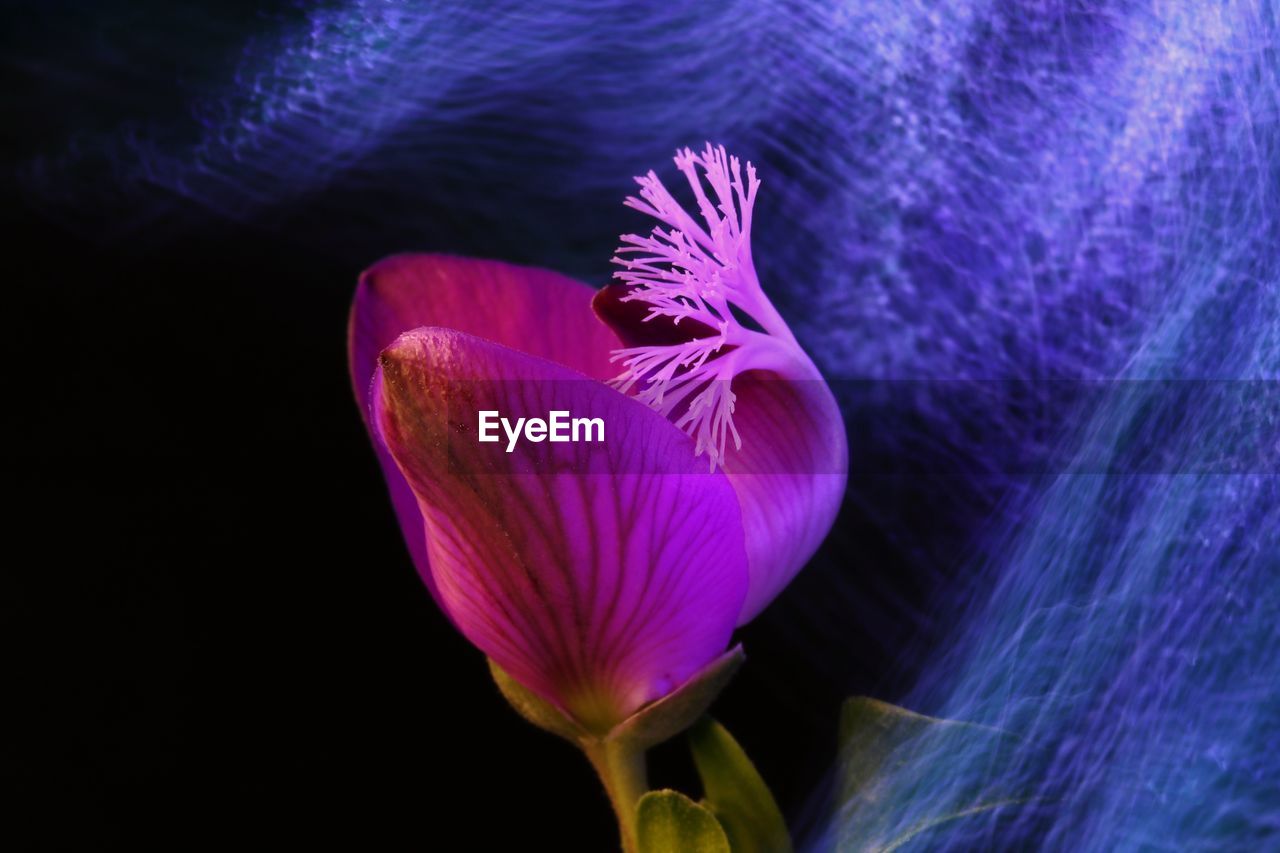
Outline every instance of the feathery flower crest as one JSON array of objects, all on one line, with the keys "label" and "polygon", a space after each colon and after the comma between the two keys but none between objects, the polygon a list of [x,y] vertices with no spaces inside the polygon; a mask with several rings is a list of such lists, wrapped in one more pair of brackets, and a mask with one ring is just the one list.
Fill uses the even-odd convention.
[{"label": "feathery flower crest", "polygon": [[[704,228],[673,197],[653,170],[638,178],[640,197],[628,197],[624,203],[669,227],[655,226],[649,236],[624,234],[612,262],[623,268],[613,275],[631,288],[621,301],[641,301],[649,308],[645,323],[657,317],[669,318],[674,326],[687,319],[716,332],[673,344],[629,347],[613,351],[611,361],[622,361],[623,371],[612,383],[625,394],[638,387],[636,398],[668,417],[696,440],[696,454],[708,453],[711,470],[725,466],[726,444],[731,436],[736,450],[741,450],[741,439],[733,420],[736,396],[732,388],[733,377],[749,369],[767,369],[787,373],[800,346],[761,288],[752,260],[750,242],[753,207],[760,182],[750,161],[745,166],[745,181],[740,159],[709,143],[699,155],[687,147],[676,152],[674,163],[689,181]],[[738,318],[744,314],[764,331],[748,328]]]}]

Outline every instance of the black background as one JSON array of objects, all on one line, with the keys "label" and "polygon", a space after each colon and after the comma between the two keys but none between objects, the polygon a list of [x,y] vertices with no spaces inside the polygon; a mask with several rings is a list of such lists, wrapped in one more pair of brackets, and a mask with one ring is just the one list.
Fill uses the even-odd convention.
[{"label": "black background", "polygon": [[[313,231],[307,212],[361,204],[360,190],[341,186],[273,209],[270,221],[229,222],[173,197],[160,220],[121,230],[127,208],[54,206],[22,180],[24,163],[63,144],[84,124],[104,123],[101,94],[128,90],[124,83],[64,73],[42,57],[54,24],[39,16],[14,34],[7,55],[5,314],[9,438],[4,447],[12,550],[4,598],[17,618],[9,693],[29,713],[12,731],[16,760],[5,763],[25,795],[19,812],[50,847],[75,838],[82,846],[315,844],[361,840],[431,849],[439,831],[460,832],[480,849],[516,849],[537,838],[555,849],[609,850],[614,844],[613,818],[587,764],[572,748],[518,720],[497,695],[483,661],[438,612],[409,562],[352,396],[345,360],[345,322],[359,269],[391,251],[414,249],[483,252],[448,235],[469,232],[466,222],[442,221],[442,231],[411,245],[396,237],[334,247]],[[862,512],[877,486],[855,476],[843,518],[810,567],[764,617],[740,633],[750,661],[715,709],[753,757],[801,837],[818,827],[825,814],[839,700],[854,692],[895,700],[911,682],[913,659],[944,635],[937,622],[922,617],[937,567],[922,567]],[[947,520],[898,482],[901,525],[923,539],[956,538]],[[653,780],[697,791],[679,742],[656,751]],[[180,98],[160,91],[139,108],[153,118],[184,109]],[[507,240],[486,254],[523,262],[537,251]],[[613,245],[598,246],[602,273]]]}]

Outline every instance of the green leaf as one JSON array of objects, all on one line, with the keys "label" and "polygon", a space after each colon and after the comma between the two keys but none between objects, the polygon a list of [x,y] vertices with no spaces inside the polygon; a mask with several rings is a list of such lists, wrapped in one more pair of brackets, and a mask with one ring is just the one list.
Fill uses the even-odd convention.
[{"label": "green leaf", "polygon": [[590,731],[557,707],[522,685],[490,659],[488,663],[493,678],[504,698],[526,720],[543,729],[580,745],[587,743],[624,742],[634,749],[646,750],[684,731],[697,721],[736,673],[745,659],[741,646],[736,646],[699,671],[673,692],[641,708],[606,733]]},{"label": "green leaf", "polygon": [[644,707],[614,728],[608,735],[609,740],[624,739],[641,748],[646,749],[665,741],[689,728],[701,717],[732,678],[745,660],[745,656],[739,644],[709,664],[670,694]]},{"label": "green leaf", "polygon": [[565,713],[519,683],[490,659],[488,663],[493,678],[503,696],[520,715],[536,726],[578,744],[588,736],[585,730]]},{"label": "green leaf", "polygon": [[[985,726],[929,717],[868,697],[853,697],[844,703],[840,723],[841,758],[839,850],[888,852],[897,849],[917,835],[946,822],[1026,801],[1010,795],[992,783],[989,770],[1000,767],[1016,738],[1006,732]],[[956,764],[958,758],[979,770],[960,779],[954,771],[972,769]],[[934,770],[945,764],[947,771]]]},{"label": "green leaf", "polygon": [[637,823],[638,853],[730,853],[731,849],[724,830],[711,812],[679,792],[668,790],[648,792],[640,800],[637,807]]},{"label": "green leaf", "polygon": [[769,790],[751,761],[736,741],[724,727],[709,717],[703,717],[689,732],[691,750],[704,790],[703,804],[713,813],[723,827],[734,853],[790,853],[792,847],[783,816]]}]

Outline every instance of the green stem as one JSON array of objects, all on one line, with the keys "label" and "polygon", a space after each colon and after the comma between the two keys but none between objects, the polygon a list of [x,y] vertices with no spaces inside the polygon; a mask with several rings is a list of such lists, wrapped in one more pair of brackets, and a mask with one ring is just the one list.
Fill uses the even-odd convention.
[{"label": "green stem", "polygon": [[647,790],[645,751],[620,739],[615,741],[599,741],[582,745],[584,751],[600,778],[611,802],[617,818],[624,853],[634,853],[638,850],[637,833],[637,802]]}]

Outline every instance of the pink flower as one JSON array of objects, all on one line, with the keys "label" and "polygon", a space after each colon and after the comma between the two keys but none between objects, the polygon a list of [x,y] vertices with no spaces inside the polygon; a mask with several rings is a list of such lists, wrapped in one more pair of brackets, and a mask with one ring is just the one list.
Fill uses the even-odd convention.
[{"label": "pink flower", "polygon": [[[352,376],[414,563],[438,602],[461,631],[511,676],[591,730],[603,731],[678,687],[724,653],[734,629],[762,610],[808,560],[833,522],[846,483],[847,453],[843,424],[831,392],[759,286],[750,254],[751,211],[758,185],[754,170],[710,145],[700,156],[684,149],[675,159],[693,187],[703,226],[682,210],[651,171],[629,204],[664,222],[649,237],[624,236],[618,283],[600,291],[546,270],[448,256],[404,255],[383,260],[361,276],[351,315],[348,346]],[[479,442],[475,431],[480,410],[538,418],[556,410],[602,418],[608,432],[602,442]]]}]

